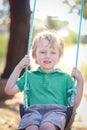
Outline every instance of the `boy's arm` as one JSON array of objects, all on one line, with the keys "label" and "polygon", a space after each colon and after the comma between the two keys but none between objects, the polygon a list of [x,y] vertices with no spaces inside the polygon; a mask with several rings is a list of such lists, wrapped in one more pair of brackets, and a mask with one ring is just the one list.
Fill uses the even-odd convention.
[{"label": "boy's arm", "polygon": [[16,84],[16,82],[20,75],[21,71],[18,66],[16,66],[9,78],[6,85],[5,89],[5,93],[9,95],[12,95],[18,92],[19,92],[19,90]]},{"label": "boy's arm", "polygon": [[84,82],[82,78],[80,81],[77,81],[77,94],[75,96],[75,101],[74,106],[77,108],[79,105],[81,101],[83,94],[83,90]]},{"label": "boy's arm", "polygon": [[77,68],[76,66],[74,69],[73,67],[72,75],[71,73],[72,77],[74,77],[76,79],[77,83],[76,88],[77,86],[77,94],[75,96],[74,106],[76,109],[79,105],[81,101],[83,95],[83,91],[84,81],[81,73]]},{"label": "boy's arm", "polygon": [[5,93],[9,95],[12,95],[18,92],[19,92],[19,90],[16,84],[17,79],[18,79],[23,68],[25,68],[25,67],[30,65],[30,59],[28,55],[25,55],[24,57],[18,64],[13,71],[8,80],[5,88]]}]

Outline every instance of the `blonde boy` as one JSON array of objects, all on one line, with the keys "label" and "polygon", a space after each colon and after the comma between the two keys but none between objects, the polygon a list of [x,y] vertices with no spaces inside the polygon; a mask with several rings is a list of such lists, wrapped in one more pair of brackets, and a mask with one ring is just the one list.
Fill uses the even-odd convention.
[{"label": "blonde boy", "polygon": [[[48,31],[45,31],[41,33],[37,35],[37,36],[34,40],[32,47],[32,55],[39,67],[37,70],[33,71],[29,71],[27,72],[28,76],[28,83],[29,87],[28,98],[28,103],[29,107],[26,111],[26,113],[22,118],[17,129],[22,130],[64,130],[66,122],[66,115],[67,107],[70,103],[70,96],[72,96],[68,92],[69,89],[73,88],[73,81],[72,77],[76,78],[77,84],[77,88],[78,92],[76,96],[75,97],[75,105],[76,109],[78,107],[82,97],[83,89],[83,78],[80,71],[75,67],[74,67],[72,71],[71,76],[60,69],[55,69],[55,65],[58,64],[59,61],[63,53],[64,46],[64,42],[63,41],[56,33]],[[17,65],[9,78],[5,88],[5,92],[10,95],[17,93],[24,90],[25,78],[25,73],[20,77],[19,77],[22,70],[26,65],[29,66],[30,64],[30,57],[26,54],[23,59]]]}]

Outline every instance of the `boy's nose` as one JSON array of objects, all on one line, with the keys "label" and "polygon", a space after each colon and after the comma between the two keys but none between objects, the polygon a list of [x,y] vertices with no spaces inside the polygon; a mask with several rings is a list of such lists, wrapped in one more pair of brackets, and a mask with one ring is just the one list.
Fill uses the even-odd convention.
[{"label": "boy's nose", "polygon": [[50,53],[46,53],[46,57],[50,57]]}]

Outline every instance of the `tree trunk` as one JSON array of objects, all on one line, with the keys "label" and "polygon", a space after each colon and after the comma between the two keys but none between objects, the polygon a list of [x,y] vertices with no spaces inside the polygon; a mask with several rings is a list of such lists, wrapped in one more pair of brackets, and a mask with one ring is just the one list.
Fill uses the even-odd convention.
[{"label": "tree trunk", "polygon": [[9,0],[10,6],[10,16],[11,20],[10,25],[10,36],[9,40],[8,49],[6,61],[6,65],[4,71],[2,75],[2,78],[6,78],[5,79],[9,77],[14,68],[21,59],[27,52],[28,41],[29,35],[30,23],[29,25],[30,17],[31,13],[30,8],[29,0]]}]

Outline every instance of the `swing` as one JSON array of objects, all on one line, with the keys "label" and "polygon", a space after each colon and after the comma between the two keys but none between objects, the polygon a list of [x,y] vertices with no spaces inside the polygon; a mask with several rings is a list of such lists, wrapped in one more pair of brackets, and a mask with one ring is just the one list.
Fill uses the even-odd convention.
[{"label": "swing", "polygon": [[[71,130],[71,126],[74,120],[76,113],[76,108],[74,108],[74,103],[75,95],[77,91],[75,85],[75,81],[76,81],[74,78],[74,85],[72,89],[68,91],[70,92],[68,93],[71,93],[70,105],[67,110],[66,115],[67,115],[66,119],[66,123],[65,128],[64,130]],[[27,113],[25,111],[27,107],[28,106],[27,101],[28,100],[27,95],[28,90],[27,89],[28,84],[27,81],[27,74],[28,66],[26,66],[25,71],[25,78],[24,93],[24,103],[19,105],[20,109],[19,107],[20,111],[20,117],[22,118],[23,115]],[[82,0],[80,15],[80,22],[79,27],[78,38],[77,47],[76,60],[75,65],[77,68],[78,60],[79,49],[80,41],[80,35],[81,31],[82,17],[83,10],[84,4],[84,0]],[[34,4],[32,14],[30,28],[29,38],[28,47],[27,54],[29,54],[31,43],[33,31],[34,16],[36,4],[36,0],[34,0]]]}]

